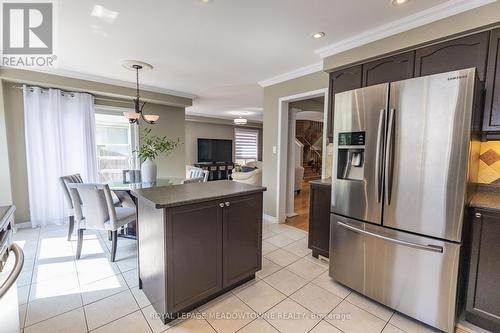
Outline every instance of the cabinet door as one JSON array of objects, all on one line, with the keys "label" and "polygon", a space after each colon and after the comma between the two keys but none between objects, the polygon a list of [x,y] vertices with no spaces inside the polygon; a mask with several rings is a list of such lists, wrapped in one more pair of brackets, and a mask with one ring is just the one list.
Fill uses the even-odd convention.
[{"label": "cabinet door", "polygon": [[167,308],[170,313],[174,313],[201,300],[214,294],[222,289],[222,209],[219,205],[220,201],[212,201],[203,203],[183,206],[167,210],[167,234],[166,238],[167,250]]},{"label": "cabinet door", "polygon": [[262,215],[262,193],[252,195],[231,198],[224,200],[226,207],[224,208],[223,229],[223,286],[227,287],[247,277],[251,276],[257,271],[261,269]]},{"label": "cabinet door", "polygon": [[334,107],[335,103],[334,98],[335,94],[341,92],[350,90],[360,88],[362,84],[362,65],[358,65],[352,67],[330,73],[329,98],[329,109],[327,128],[327,133],[329,138],[333,138],[333,123]]},{"label": "cabinet door", "polygon": [[331,193],[331,186],[311,184],[310,187],[310,202],[308,246],[313,252],[313,256],[318,257],[318,254],[329,258],[330,217]]},{"label": "cabinet door", "polygon": [[489,37],[489,31],[484,32],[464,37],[433,45],[416,50],[415,63],[415,75],[416,77],[475,67],[477,68],[480,80],[485,79]]},{"label": "cabinet door", "polygon": [[472,229],[472,235],[471,256],[469,272],[469,280],[467,298],[467,319],[479,326],[496,332],[500,331],[500,225],[500,218],[497,213],[477,210]]},{"label": "cabinet door", "polygon": [[392,56],[370,62],[363,65],[363,86],[368,86],[383,83],[402,80],[412,78],[414,73],[414,66],[415,52],[411,51],[405,53]]},{"label": "cabinet door", "polygon": [[490,43],[490,48],[488,59],[488,65],[486,81],[486,85],[485,106],[484,113],[483,130],[488,131],[500,131],[500,65],[499,61],[500,53],[500,28],[492,31]]}]

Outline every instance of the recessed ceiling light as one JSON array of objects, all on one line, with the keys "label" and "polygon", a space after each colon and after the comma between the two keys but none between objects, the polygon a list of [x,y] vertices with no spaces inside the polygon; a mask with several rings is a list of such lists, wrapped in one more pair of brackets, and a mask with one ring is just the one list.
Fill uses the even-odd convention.
[{"label": "recessed ceiling light", "polygon": [[392,4],[395,6],[402,5],[408,2],[410,0],[392,0]]},{"label": "recessed ceiling light", "polygon": [[214,1],[212,0],[200,0],[198,1],[204,4],[208,4]]},{"label": "recessed ceiling light", "polygon": [[317,32],[315,33],[311,36],[315,39],[317,39],[321,38],[325,36],[325,33],[323,32]]},{"label": "recessed ceiling light", "polygon": [[104,7],[100,5],[95,5],[92,10],[91,15],[92,16],[100,19],[110,24],[114,23],[114,22],[117,18],[119,14],[117,11],[113,11]]}]

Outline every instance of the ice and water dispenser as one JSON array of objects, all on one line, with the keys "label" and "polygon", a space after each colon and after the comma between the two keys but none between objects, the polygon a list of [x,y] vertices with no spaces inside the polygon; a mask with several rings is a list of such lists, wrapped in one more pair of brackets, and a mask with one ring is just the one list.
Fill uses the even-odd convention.
[{"label": "ice and water dispenser", "polygon": [[347,132],[345,133],[339,133],[338,140],[338,145],[337,178],[349,180],[363,180],[365,163],[364,159],[365,151],[365,132]]}]

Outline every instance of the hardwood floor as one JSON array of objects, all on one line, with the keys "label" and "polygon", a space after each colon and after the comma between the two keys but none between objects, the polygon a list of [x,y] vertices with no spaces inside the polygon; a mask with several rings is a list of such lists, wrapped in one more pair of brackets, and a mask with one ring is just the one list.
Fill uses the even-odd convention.
[{"label": "hardwood floor", "polygon": [[295,207],[295,211],[298,215],[291,218],[287,218],[286,224],[303,230],[308,231],[309,227],[309,184],[307,180],[302,183],[302,189],[300,193],[295,196],[294,203]]}]

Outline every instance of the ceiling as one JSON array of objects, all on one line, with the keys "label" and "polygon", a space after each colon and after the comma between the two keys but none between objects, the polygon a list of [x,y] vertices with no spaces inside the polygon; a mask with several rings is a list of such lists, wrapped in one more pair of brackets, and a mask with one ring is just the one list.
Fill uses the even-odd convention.
[{"label": "ceiling", "polygon": [[[141,74],[141,82],[146,87],[158,91],[170,90],[197,95],[194,105],[188,109],[188,113],[226,118],[233,118],[241,113],[254,120],[262,119],[263,88],[257,82],[322,61],[320,55],[315,51],[343,41],[383,25],[447,2],[446,0],[411,0],[403,6],[394,7],[389,0],[214,0],[206,5],[197,0],[129,1],[117,0],[61,0],[57,2],[56,23],[56,52],[59,66],[53,72],[111,82],[115,80],[132,83],[135,79],[134,73],[121,67],[122,60],[136,59],[154,64],[154,70]],[[310,34],[323,30],[327,35],[320,39],[312,39]],[[464,0],[450,0],[456,3]]]}]

